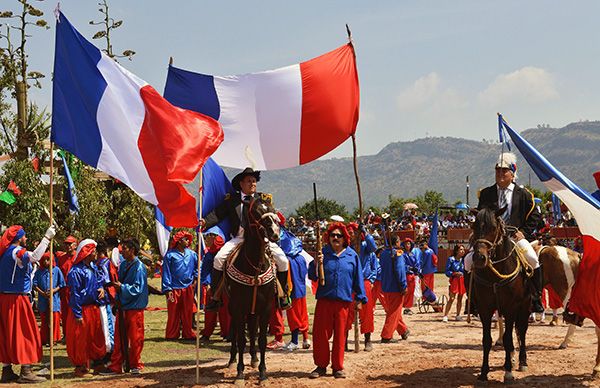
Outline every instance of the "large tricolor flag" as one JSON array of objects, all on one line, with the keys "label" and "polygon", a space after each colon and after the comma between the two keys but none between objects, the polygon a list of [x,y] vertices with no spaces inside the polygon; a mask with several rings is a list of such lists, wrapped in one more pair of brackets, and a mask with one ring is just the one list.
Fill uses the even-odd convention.
[{"label": "large tricolor flag", "polygon": [[218,122],[207,116],[175,107],[162,98],[151,86],[122,67],[85,39],[69,22],[63,14],[59,13],[56,28],[56,46],[53,79],[53,108],[51,140],[89,165],[105,172],[123,182],[145,200],[159,207],[164,214],[168,225],[182,227],[193,227],[197,225],[196,204],[194,197],[187,192],[183,185],[192,181],[208,158],[223,141],[223,133]]},{"label": "large tricolor flag", "polygon": [[160,254],[163,258],[167,251],[169,246],[170,234],[173,228],[167,225],[164,215],[157,206],[155,209],[155,224]]},{"label": "large tricolor flag", "polygon": [[596,325],[600,325],[600,267],[600,202],[572,182],[552,165],[548,160],[511,128],[500,116],[502,124],[507,131],[513,142],[541,181],[551,191],[569,208],[576,220],[583,237],[583,256],[576,281],[569,302],[569,309],[579,315],[592,319]]},{"label": "large tricolor flag", "polygon": [[217,76],[194,73],[170,65],[164,94],[165,98],[177,106],[206,114],[221,122],[225,135],[225,140],[213,157],[220,166],[243,168],[250,165],[257,170],[281,169],[305,164],[326,154],[337,147],[355,132],[359,115],[359,86],[353,44],[347,44],[330,52],[305,62],[269,71],[233,76]]}]

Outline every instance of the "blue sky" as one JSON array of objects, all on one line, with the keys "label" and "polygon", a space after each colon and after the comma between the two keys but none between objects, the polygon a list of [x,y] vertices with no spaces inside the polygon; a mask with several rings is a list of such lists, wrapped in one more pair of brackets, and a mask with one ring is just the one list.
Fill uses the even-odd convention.
[{"label": "blue sky", "polygon": [[[502,112],[515,130],[529,128],[544,123],[558,128],[575,121],[600,119],[600,33],[597,24],[600,2],[594,1],[405,1],[252,1],[110,0],[110,11],[114,19],[124,19],[124,25],[113,33],[113,46],[117,53],[130,48],[137,52],[133,61],[121,60],[123,65],[159,90],[163,91],[169,55],[173,56],[177,67],[210,74],[229,75],[273,69],[309,59],[344,44],[346,40],[345,23],[349,23],[354,36],[361,90],[361,113],[357,138],[359,155],[374,154],[390,142],[433,136],[453,136],[480,140],[497,138],[496,112]],[[51,106],[50,77],[54,52],[54,2],[38,3],[52,26],[50,31],[36,30],[28,43],[31,69],[45,72],[44,90],[33,92],[32,98],[42,106]],[[87,22],[100,19],[96,0],[62,0],[61,9],[74,25],[89,39],[97,30]],[[351,145],[348,141],[326,157],[351,156]],[[17,9],[17,1],[3,1],[2,9]]]}]

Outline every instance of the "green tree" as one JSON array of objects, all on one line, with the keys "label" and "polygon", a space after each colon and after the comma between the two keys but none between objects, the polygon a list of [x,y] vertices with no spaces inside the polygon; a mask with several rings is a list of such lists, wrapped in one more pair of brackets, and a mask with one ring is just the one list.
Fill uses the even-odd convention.
[{"label": "green tree", "polygon": [[[327,219],[333,215],[338,215],[343,217],[347,220],[349,215],[345,205],[341,204],[334,200],[328,199],[320,196],[317,200],[319,215],[320,219]],[[311,220],[315,220],[316,218],[314,201],[308,201],[296,209],[294,214],[292,216],[296,217],[302,216],[306,219]]]},{"label": "green tree", "polygon": [[442,193],[435,191],[431,190],[427,190],[424,194],[416,197],[414,202],[419,206],[420,211],[429,213],[434,212],[437,207],[447,204],[447,203]]},{"label": "green tree", "polygon": [[111,39],[111,32],[123,25],[123,20],[119,20],[117,21],[109,15],[108,1],[104,0],[102,2],[97,4],[101,7],[99,11],[102,15],[103,19],[99,21],[90,20],[89,24],[94,25],[100,25],[103,29],[96,32],[92,39],[104,39],[106,44],[106,48],[102,50],[111,58],[117,60],[117,58],[128,58],[130,61],[136,53],[132,50],[128,49],[123,51],[121,55],[114,54]]}]

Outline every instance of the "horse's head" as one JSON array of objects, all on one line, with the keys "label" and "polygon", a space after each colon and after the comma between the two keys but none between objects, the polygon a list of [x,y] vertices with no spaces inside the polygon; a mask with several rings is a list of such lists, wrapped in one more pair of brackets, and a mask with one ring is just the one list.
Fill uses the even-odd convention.
[{"label": "horse's head", "polygon": [[475,220],[472,226],[471,244],[473,248],[473,266],[478,269],[485,268],[495,254],[495,249],[501,241],[504,235],[504,224],[500,216],[506,211],[506,206],[501,209],[483,208],[477,212]]},{"label": "horse's head", "polygon": [[261,198],[253,199],[248,207],[248,220],[250,228],[254,230],[264,239],[273,242],[279,241],[280,235],[279,218],[275,210],[270,202]]}]

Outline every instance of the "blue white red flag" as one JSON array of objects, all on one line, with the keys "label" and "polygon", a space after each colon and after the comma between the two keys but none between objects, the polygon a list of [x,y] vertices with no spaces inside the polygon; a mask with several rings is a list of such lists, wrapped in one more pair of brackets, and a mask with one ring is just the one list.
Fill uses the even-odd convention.
[{"label": "blue white red flag", "polygon": [[[218,206],[222,204],[228,194],[231,195],[235,192],[231,183],[220,166],[211,158],[209,158],[202,169],[202,188],[203,192],[202,205],[202,213],[204,217]],[[230,233],[231,227],[229,219],[227,217],[217,225],[224,235],[224,240],[226,241],[230,239]]]},{"label": "blue white red flag", "polygon": [[59,13],[56,28],[56,42],[53,81],[53,107],[51,140],[89,165],[107,173],[126,184],[145,200],[159,207],[164,214],[169,225],[180,227],[194,227],[198,224],[195,198],[185,190],[183,183],[189,183],[194,179],[207,159],[223,141],[223,132],[218,122],[207,116],[173,106],[163,98],[148,84],[122,67],[85,39],[69,22],[63,14]]},{"label": "blue white red flag", "polygon": [[60,155],[62,159],[63,163],[64,170],[65,176],[67,180],[68,186],[68,199],[69,209],[71,213],[79,213],[79,207],[78,200],[74,184],[67,161],[63,153],[61,151]]},{"label": "blue white red flag", "polygon": [[553,217],[556,222],[562,218],[561,206],[560,199],[553,192],[552,197],[552,205]]},{"label": "blue white red flag", "polygon": [[157,206],[155,209],[155,219],[157,238],[160,254],[164,257],[169,247],[170,234],[173,228],[167,225],[164,215]]},{"label": "blue white red flag", "polygon": [[438,220],[439,216],[438,215],[439,211],[437,207],[436,210],[434,217],[432,221],[432,226],[428,243],[429,248],[430,248],[434,251],[437,256],[438,253],[438,228],[439,230]]},{"label": "blue white red flag", "polygon": [[353,45],[347,44],[330,52],[305,62],[269,71],[233,76],[217,76],[195,73],[170,66],[164,93],[164,97],[176,106],[205,114],[219,121],[225,133],[225,140],[212,157],[221,166],[240,168],[251,166],[257,170],[283,169],[304,164],[321,157],[337,147],[355,132],[359,115],[359,86]]},{"label": "blue white red flag", "polygon": [[503,119],[503,124],[515,145],[544,185],[558,197],[569,209],[576,220],[582,234],[583,244],[583,256],[569,302],[569,309],[581,316],[592,319],[596,325],[600,325],[600,277],[600,202],[584,190],[577,186],[552,165],[547,159],[517,133],[509,127]]}]

